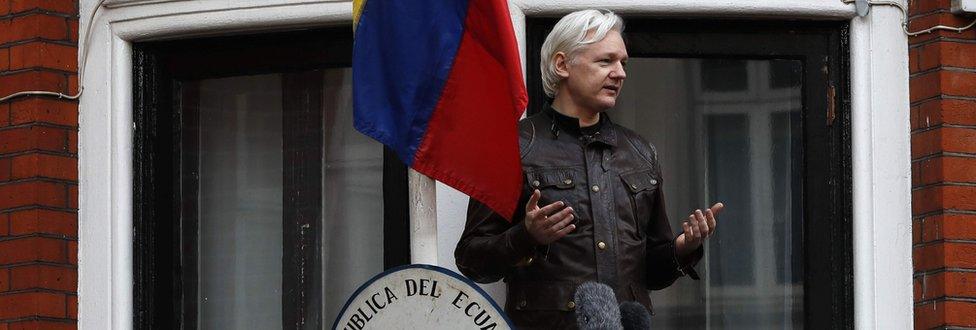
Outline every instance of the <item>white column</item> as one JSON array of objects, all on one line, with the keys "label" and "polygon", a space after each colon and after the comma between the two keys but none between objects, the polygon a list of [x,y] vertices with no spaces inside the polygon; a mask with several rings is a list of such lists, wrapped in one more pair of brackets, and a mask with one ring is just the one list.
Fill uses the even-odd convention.
[{"label": "white column", "polygon": [[851,20],[851,49],[853,169],[854,265],[855,321],[857,329],[909,329],[913,328],[912,290],[910,145],[907,38],[901,28],[902,14],[899,9],[889,6],[874,6],[868,16]]},{"label": "white column", "polygon": [[436,208],[436,186],[434,180],[410,168],[408,175],[410,224],[410,242],[411,262],[426,264],[437,265],[437,231]]}]

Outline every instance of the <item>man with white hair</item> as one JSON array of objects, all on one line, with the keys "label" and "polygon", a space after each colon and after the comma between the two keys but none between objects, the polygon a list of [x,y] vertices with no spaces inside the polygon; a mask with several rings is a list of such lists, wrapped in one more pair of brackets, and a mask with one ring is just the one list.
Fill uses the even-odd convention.
[{"label": "man with white hair", "polygon": [[683,224],[683,233],[675,237],[668,222],[662,190],[663,180],[655,148],[634,132],[611,122],[606,112],[614,106],[626,78],[625,67],[628,57],[622,37],[623,20],[609,11],[583,10],[566,15],[554,27],[542,46],[541,67],[545,93],[552,99],[551,106],[519,123],[521,156],[525,180],[521,203],[527,206],[518,212],[511,223],[474,199],[470,202],[465,229],[455,251],[458,268],[475,281],[486,283],[504,279],[508,284],[506,311],[518,328],[576,328],[573,295],[578,285],[587,281],[599,281],[614,289],[618,301],[636,301],[651,310],[648,290],[665,288],[685,273],[697,280],[693,266],[703,255],[702,242],[716,230],[715,216],[724,206],[720,203],[704,211],[695,210]]}]

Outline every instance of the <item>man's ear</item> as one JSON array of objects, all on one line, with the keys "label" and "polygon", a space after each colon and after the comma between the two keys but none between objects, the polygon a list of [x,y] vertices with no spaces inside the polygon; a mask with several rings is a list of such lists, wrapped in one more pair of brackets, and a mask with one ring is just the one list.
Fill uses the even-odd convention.
[{"label": "man's ear", "polygon": [[568,69],[568,64],[569,66],[567,55],[563,52],[557,52],[553,58],[555,70],[555,73],[562,78],[568,78],[569,74]]}]

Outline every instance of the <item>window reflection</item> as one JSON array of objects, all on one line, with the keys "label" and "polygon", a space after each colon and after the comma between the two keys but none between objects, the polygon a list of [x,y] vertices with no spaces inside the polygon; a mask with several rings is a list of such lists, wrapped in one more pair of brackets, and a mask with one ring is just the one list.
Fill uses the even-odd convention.
[{"label": "window reflection", "polygon": [[[282,308],[307,294],[322,298],[308,300],[305,327],[330,327],[339,310],[358,286],[383,269],[383,146],[353,130],[351,104],[351,70],[346,67],[309,72],[255,75],[191,81],[183,83],[184,109],[199,116],[199,127],[186,129],[199,135],[199,146],[184,146],[184,153],[196,153],[199,160],[199,208],[197,329],[281,329],[287,316]],[[286,211],[290,201],[303,198],[288,182],[321,187],[321,200],[312,201],[311,209],[321,208],[318,239],[288,237]],[[296,135],[295,118],[298,110],[285,108],[321,105],[321,141],[300,140],[297,145],[289,145]],[[321,254],[305,261],[311,269],[299,268],[314,285],[287,283],[296,277],[288,267],[288,256],[298,257],[304,246],[292,246],[309,240],[319,246],[308,246]],[[306,173],[298,169],[321,165],[321,182],[308,183],[288,173]],[[287,100],[287,95],[311,95],[321,101]],[[306,288],[310,292],[285,292],[288,287]],[[288,151],[301,150],[301,157],[287,157]],[[321,88],[321,92],[299,93],[294,91]]]},{"label": "window reflection", "polygon": [[702,281],[680,280],[668,289],[652,293],[655,306],[654,325],[659,328],[800,328],[803,321],[802,180],[802,146],[800,125],[802,61],[794,60],[740,60],[669,58],[630,58],[626,85],[611,116],[616,122],[634,129],[657,146],[667,182],[664,187],[672,228],[680,230],[680,223],[689,212],[720,200],[727,204],[715,236],[707,242],[706,258],[697,266],[703,276]]}]

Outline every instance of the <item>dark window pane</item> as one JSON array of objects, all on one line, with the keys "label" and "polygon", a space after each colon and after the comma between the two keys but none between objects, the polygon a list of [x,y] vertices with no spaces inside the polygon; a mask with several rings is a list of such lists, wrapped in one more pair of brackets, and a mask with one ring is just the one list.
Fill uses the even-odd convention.
[{"label": "dark window pane", "polygon": [[769,86],[772,88],[787,88],[800,86],[802,77],[802,64],[800,61],[792,60],[772,60],[767,62],[769,63]]},{"label": "dark window pane", "polygon": [[702,86],[704,90],[721,92],[728,91],[739,91],[746,90],[748,86],[748,79],[747,62],[743,60],[716,59],[701,60],[701,69],[700,73]]}]

